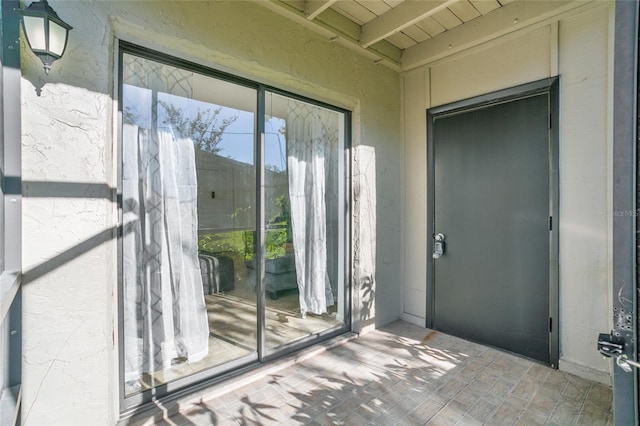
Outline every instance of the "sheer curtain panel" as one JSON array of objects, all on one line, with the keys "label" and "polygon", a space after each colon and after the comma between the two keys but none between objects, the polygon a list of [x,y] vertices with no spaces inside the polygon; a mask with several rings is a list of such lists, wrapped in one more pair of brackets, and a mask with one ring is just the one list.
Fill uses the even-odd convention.
[{"label": "sheer curtain panel", "polygon": [[123,127],[123,219],[124,223],[123,252],[125,363],[125,380],[136,380],[144,373],[153,373],[170,367],[172,363],[184,361],[195,362],[207,355],[209,330],[197,254],[197,189],[194,146],[190,139],[176,137],[168,131],[154,131],[125,123]]},{"label": "sheer curtain panel", "polygon": [[293,242],[301,314],[304,318],[308,312],[320,315],[327,312],[327,307],[334,306],[334,298],[329,270],[333,269],[334,258],[333,253],[327,254],[328,245],[337,239],[337,235],[329,235],[335,232],[335,228],[328,219],[327,208],[336,202],[329,195],[334,191],[327,191],[327,184],[336,182],[332,175],[336,174],[337,163],[330,160],[337,147],[338,139],[338,113],[298,101],[290,100],[288,105],[287,132],[287,158]]}]

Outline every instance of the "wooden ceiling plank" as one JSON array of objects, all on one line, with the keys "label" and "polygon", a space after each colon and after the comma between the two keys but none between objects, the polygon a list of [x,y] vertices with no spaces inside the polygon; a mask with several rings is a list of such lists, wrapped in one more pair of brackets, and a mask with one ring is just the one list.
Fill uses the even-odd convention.
[{"label": "wooden ceiling plank", "polygon": [[448,30],[452,29],[464,23],[448,9],[444,9],[433,15],[433,18],[441,24]]},{"label": "wooden ceiling plank", "polygon": [[385,4],[386,4],[392,8],[396,7],[405,1],[406,0],[383,0]]},{"label": "wooden ceiling plank", "polygon": [[416,25],[426,32],[432,37],[433,37],[447,30],[432,17],[428,17],[416,24]]},{"label": "wooden ceiling plank", "polygon": [[327,9],[338,0],[305,0],[305,14],[307,19],[311,20],[315,19],[318,15]]},{"label": "wooden ceiling plank", "polygon": [[396,32],[385,39],[400,49],[404,49],[412,46],[416,44],[414,40],[407,35],[402,32]]},{"label": "wooden ceiling plank", "polygon": [[388,5],[382,0],[356,0],[356,2],[367,9],[373,13],[377,16],[379,16],[387,12],[392,8]]},{"label": "wooden ceiling plank", "polygon": [[362,25],[378,17],[366,8],[352,0],[344,1],[346,0],[338,0],[332,7],[332,9],[344,14],[359,24]]},{"label": "wooden ceiling plank", "polygon": [[483,15],[484,15],[500,7],[500,3],[496,0],[469,0],[474,7]]},{"label": "wooden ceiling plank", "polygon": [[480,16],[480,12],[474,7],[466,0],[454,3],[449,6],[449,10],[455,14],[462,22],[467,22],[479,16]]},{"label": "wooden ceiling plank", "polygon": [[401,31],[410,37],[418,43],[430,38],[430,34],[417,25],[413,25],[404,29],[405,30]]},{"label": "wooden ceiling plank", "polygon": [[450,4],[459,0],[426,0],[424,1],[406,1],[373,20],[363,25],[360,41],[362,46],[366,47],[426,18],[446,8]]}]

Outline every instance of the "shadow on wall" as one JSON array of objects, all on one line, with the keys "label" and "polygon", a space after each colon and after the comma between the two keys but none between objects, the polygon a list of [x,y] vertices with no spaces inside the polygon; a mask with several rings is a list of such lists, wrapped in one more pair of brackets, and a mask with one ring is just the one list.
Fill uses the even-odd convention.
[{"label": "shadow on wall", "polygon": [[[81,183],[71,182],[54,182],[22,181],[22,192],[24,198],[59,198],[72,199],[77,198],[115,200],[116,189],[104,184]],[[47,260],[22,272],[23,284],[28,284],[42,277],[77,257],[117,237],[117,227],[112,227],[104,230]]]},{"label": "shadow on wall", "polygon": [[358,315],[361,322],[365,323],[370,320],[375,320],[375,281],[373,276],[368,276],[370,277],[365,277],[363,281],[360,285],[360,296],[361,298],[360,311]]},{"label": "shadow on wall", "polygon": [[371,325],[375,325],[376,279],[376,206],[376,159],[374,147],[360,145],[353,148],[353,242],[352,250],[353,256],[353,287],[354,301],[353,305],[356,310],[354,314],[354,331],[360,332]]},{"label": "shadow on wall", "polygon": [[[12,195],[19,195],[21,189],[24,198],[58,198],[71,200],[76,199],[105,200],[115,203],[117,190],[105,184],[100,184],[73,182],[58,182],[24,181],[20,184],[20,178],[6,177],[9,188],[13,188]],[[117,238],[121,238],[136,230],[136,221],[131,221],[121,226],[117,225],[103,230],[62,252],[22,272],[22,284],[27,285],[52,272],[77,258],[106,243]],[[167,395],[167,384],[160,384],[151,390],[153,394],[157,393],[163,395]],[[33,404],[23,408],[23,422],[27,422]]]}]

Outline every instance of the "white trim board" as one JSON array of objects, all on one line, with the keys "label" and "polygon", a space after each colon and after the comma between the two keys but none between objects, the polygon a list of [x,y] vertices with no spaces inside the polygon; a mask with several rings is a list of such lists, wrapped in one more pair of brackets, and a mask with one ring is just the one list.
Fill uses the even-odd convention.
[{"label": "white trim board", "polygon": [[[548,2],[513,2],[501,8],[499,16],[494,16],[495,12],[475,19],[468,25],[459,26],[440,35],[404,50],[402,58],[402,70],[406,72],[422,66],[430,66],[435,65],[444,60],[448,60],[477,46],[490,47],[511,39],[519,37],[523,34],[534,31],[570,16],[578,14],[592,8],[609,6],[609,2],[599,0],[586,2],[578,0],[571,2],[558,2],[558,6],[549,7]],[[536,9],[531,6],[524,8],[523,4],[530,5],[547,5],[547,10],[540,6]],[[485,18],[491,16],[491,20]]]},{"label": "white trim board", "polygon": [[568,373],[593,381],[610,387],[612,384],[611,374],[610,373],[594,369],[590,367],[561,358],[559,361],[559,370]]},{"label": "white trim board", "polygon": [[402,320],[415,325],[422,327],[426,329],[425,325],[426,323],[426,319],[422,317],[417,316],[403,312],[401,318]]}]

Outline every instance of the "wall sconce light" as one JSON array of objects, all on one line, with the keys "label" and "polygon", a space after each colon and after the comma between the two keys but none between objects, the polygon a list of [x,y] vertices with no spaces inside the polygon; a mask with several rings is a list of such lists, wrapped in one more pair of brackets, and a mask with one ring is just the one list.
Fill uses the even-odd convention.
[{"label": "wall sconce light", "polygon": [[60,19],[57,14],[48,4],[47,0],[33,2],[27,9],[19,9],[15,11],[21,15],[23,30],[26,36],[28,44],[33,53],[40,58],[44,66],[45,73],[49,74],[52,63],[56,60],[61,58],[66,48],[68,37],[68,32],[73,28]]}]

